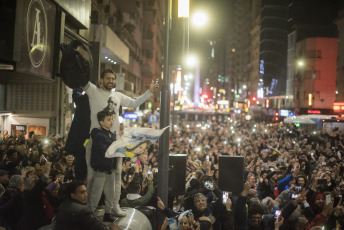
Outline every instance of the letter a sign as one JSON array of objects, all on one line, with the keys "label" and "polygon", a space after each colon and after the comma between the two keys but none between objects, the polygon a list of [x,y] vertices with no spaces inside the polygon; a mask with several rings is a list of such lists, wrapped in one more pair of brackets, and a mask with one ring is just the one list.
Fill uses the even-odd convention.
[{"label": "letter a sign", "polygon": [[39,0],[31,0],[27,12],[27,18],[26,23],[28,53],[32,64],[35,68],[39,67],[42,63],[44,59],[46,53],[47,45],[47,38],[48,34],[47,25],[47,18],[43,3]]}]

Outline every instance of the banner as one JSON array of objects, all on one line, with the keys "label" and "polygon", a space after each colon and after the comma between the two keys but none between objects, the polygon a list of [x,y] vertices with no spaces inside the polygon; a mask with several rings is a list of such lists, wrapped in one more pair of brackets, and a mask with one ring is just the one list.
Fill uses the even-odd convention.
[{"label": "banner", "polygon": [[105,157],[109,158],[118,157],[135,157],[143,153],[145,149],[147,149],[150,145],[154,143],[159,139],[162,134],[169,126],[162,129],[140,128],[128,128],[124,129],[124,133],[122,137],[111,144],[105,153]]}]

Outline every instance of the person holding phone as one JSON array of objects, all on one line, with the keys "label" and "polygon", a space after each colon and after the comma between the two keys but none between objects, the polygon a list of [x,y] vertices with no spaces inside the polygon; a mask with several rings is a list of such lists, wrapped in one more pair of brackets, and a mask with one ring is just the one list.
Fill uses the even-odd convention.
[{"label": "person holding phone", "polygon": [[[116,85],[116,79],[115,74],[111,69],[106,69],[101,73],[100,80],[100,86],[99,88],[91,82],[87,82],[87,84],[80,87],[88,94],[90,110],[90,118],[91,122],[90,127],[90,133],[95,128],[100,128],[97,118],[97,113],[105,109],[111,97],[112,109],[113,113],[112,115],[113,125],[110,130],[118,135],[120,134],[119,113],[121,106],[132,107],[137,107],[143,103],[156,92],[158,92],[159,87],[152,81],[147,91],[142,95],[134,99],[127,96],[119,92],[113,90]],[[114,206],[112,213],[118,216],[124,216],[127,214],[122,210],[121,210],[118,204],[121,192],[121,180],[122,162],[122,158],[117,158],[117,168],[115,174],[115,187]],[[93,139],[91,137],[85,146],[86,150],[87,178],[87,189],[90,191],[94,181],[94,172],[91,166],[91,152],[93,143]]]},{"label": "person holding phone", "polygon": [[120,201],[120,206],[123,207],[130,207],[134,208],[138,206],[143,206],[147,205],[150,201],[154,191],[153,186],[153,173],[150,173],[146,178],[148,189],[145,195],[143,196],[140,195],[142,188],[142,183],[138,180],[133,181],[129,184],[128,189],[129,193],[127,194],[125,198]]}]

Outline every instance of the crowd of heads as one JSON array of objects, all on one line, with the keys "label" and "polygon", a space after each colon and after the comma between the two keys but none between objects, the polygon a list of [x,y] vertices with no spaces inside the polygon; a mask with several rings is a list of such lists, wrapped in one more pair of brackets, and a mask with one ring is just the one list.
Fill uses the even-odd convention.
[{"label": "crowd of heads", "polygon": [[[318,131],[305,132],[301,127],[297,127],[292,124],[275,123],[271,124],[262,122],[247,121],[243,122],[229,119],[222,123],[213,122],[188,122],[180,124],[171,138],[170,152],[187,155],[187,167],[186,192],[179,208],[181,212],[197,205],[184,198],[194,195],[194,191],[202,191],[208,197],[209,193],[208,184],[217,187],[220,172],[219,163],[221,156],[239,156],[244,158],[244,182],[249,183],[249,188],[245,194],[247,207],[248,226],[252,229],[269,229],[265,226],[264,218],[270,215],[274,216],[276,210],[283,210],[289,202],[297,201],[298,208],[293,212],[281,223],[275,224],[282,229],[304,229],[317,226],[325,226],[327,230],[342,225],[344,211],[341,198],[344,193],[344,167],[343,162],[344,144],[344,133],[336,129],[330,132]],[[235,228],[240,229],[238,225],[241,221],[237,215],[235,207],[238,197],[232,196]],[[207,206],[223,197],[212,196],[212,199],[207,199]],[[317,214],[326,214],[327,221],[317,221]],[[238,175],[221,175],[225,177],[234,177]]]},{"label": "crowd of heads", "polygon": [[[49,224],[57,211],[60,204],[67,194],[64,191],[67,184],[75,178],[74,163],[75,157],[63,150],[65,141],[57,135],[48,137],[35,134],[31,131],[26,139],[24,133],[18,133],[8,136],[8,132],[4,131],[1,137],[0,150],[0,226],[10,229],[20,229],[27,224],[32,224],[33,228]],[[36,201],[35,206],[43,212],[30,212],[30,202]],[[32,215],[31,217],[36,219],[38,223],[32,223],[26,219],[28,219],[29,212]],[[40,194],[36,200],[32,197],[32,193]],[[44,187],[40,186],[42,181],[44,181]],[[7,205],[11,202],[11,206]],[[37,214],[37,218],[33,215]],[[43,219],[41,215],[45,215]]]},{"label": "crowd of heads", "polygon": [[[343,225],[343,216],[342,195],[344,195],[344,167],[343,163],[344,143],[344,133],[337,130],[330,132],[319,131],[307,133],[297,126],[280,123],[269,124],[262,122],[246,121],[242,122],[229,119],[224,122],[184,122],[179,124],[170,135],[170,153],[186,154],[185,193],[179,196],[172,197],[169,205],[161,204],[161,200],[156,196],[157,192],[158,162],[159,156],[157,143],[147,146],[137,159],[127,158],[123,160],[122,171],[122,190],[121,199],[127,198],[128,194],[136,194],[143,196],[147,193],[149,181],[153,182],[154,196],[143,204],[161,208],[168,217],[163,221],[162,229],[240,229],[240,224],[245,221],[240,219],[240,214],[248,216],[246,226],[252,229],[269,229],[265,220],[269,217],[274,217],[280,209],[284,218],[274,218],[269,227],[305,229],[317,226],[326,226],[329,230]],[[64,139],[59,137],[43,137],[31,133],[27,140],[23,134],[10,136],[3,131],[0,146],[0,193],[2,197],[9,188],[15,188],[22,193],[33,188],[46,172],[46,162],[51,162],[50,181],[43,191],[56,199],[51,199],[55,212],[63,197],[60,191],[66,191],[66,184],[74,179],[73,162],[75,158],[64,151]],[[223,200],[223,191],[218,186],[218,181],[221,171],[219,164],[221,156],[241,156],[244,160],[244,187],[242,194]],[[245,200],[245,209],[243,213],[235,208],[240,207],[243,196]],[[76,194],[75,190],[67,192],[67,196]],[[294,204],[293,209],[289,214],[290,206]],[[172,210],[167,214],[167,206]],[[230,178],[237,175],[224,175]],[[324,218],[319,220],[321,214]]]}]

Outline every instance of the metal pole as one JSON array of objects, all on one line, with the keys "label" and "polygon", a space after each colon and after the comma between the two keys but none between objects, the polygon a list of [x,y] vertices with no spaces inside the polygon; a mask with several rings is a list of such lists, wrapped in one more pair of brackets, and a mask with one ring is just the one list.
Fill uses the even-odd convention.
[{"label": "metal pole", "polygon": [[[170,125],[170,90],[169,85],[170,81],[169,74],[169,43],[170,21],[170,0],[165,0],[165,33],[164,56],[164,63],[163,82],[163,86],[161,91],[160,110],[161,111],[160,118],[160,128]],[[163,135],[160,137],[159,144],[159,163],[158,168],[159,172],[158,177],[158,195],[167,207],[168,197],[168,188],[169,154],[169,132],[165,131]]]},{"label": "metal pole", "polygon": [[314,82],[315,76],[314,67],[312,66],[311,65],[312,69],[312,84],[311,85],[312,89],[311,87],[312,97],[312,103],[311,107],[313,110],[314,106],[314,102],[313,98],[315,98],[314,93]]},{"label": "metal pole", "polygon": [[172,81],[173,86],[172,89],[172,120],[171,124],[172,126],[171,128],[172,136],[174,136],[174,132],[175,116],[175,75],[173,72]]}]

